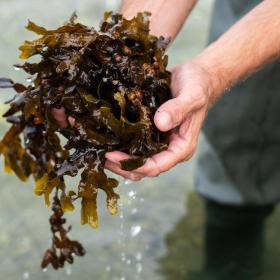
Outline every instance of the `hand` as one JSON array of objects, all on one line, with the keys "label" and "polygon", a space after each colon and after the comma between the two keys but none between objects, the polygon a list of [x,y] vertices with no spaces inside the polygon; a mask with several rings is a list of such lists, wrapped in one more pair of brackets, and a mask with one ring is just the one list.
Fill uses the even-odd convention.
[{"label": "hand", "polygon": [[215,92],[214,88],[212,75],[197,63],[192,62],[176,66],[172,72],[172,76],[171,89],[173,98],[162,105],[155,114],[154,121],[158,129],[162,131],[171,131],[170,141],[168,149],[157,154],[147,159],[146,163],[141,167],[135,170],[129,172],[125,171],[120,168],[120,161],[131,156],[118,151],[114,151],[106,154],[107,161],[105,167],[113,172],[131,180],[137,181],[145,177],[154,177],[169,170],[177,164],[183,161],[189,160],[193,155],[196,149],[199,133],[208,109],[213,100]]}]

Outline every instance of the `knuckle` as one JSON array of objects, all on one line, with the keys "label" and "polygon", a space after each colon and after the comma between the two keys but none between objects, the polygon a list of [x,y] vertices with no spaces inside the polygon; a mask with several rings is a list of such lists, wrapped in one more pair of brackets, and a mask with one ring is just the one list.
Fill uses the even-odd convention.
[{"label": "knuckle", "polygon": [[178,162],[180,162],[185,161],[188,155],[189,151],[187,149],[186,151],[182,151],[178,156]]},{"label": "knuckle", "polygon": [[159,174],[163,172],[162,170],[162,166],[157,164],[152,158],[151,161],[153,168],[150,169],[148,173],[148,176],[151,177],[155,177],[159,176]]},{"label": "knuckle", "polygon": [[178,163],[182,162],[187,160],[187,156],[189,156],[185,154],[182,156],[178,157]]},{"label": "knuckle", "polygon": [[208,98],[205,92],[202,88],[198,88],[196,91],[196,93],[193,97],[194,102],[197,108],[199,108],[203,106],[208,103]]},{"label": "knuckle", "polygon": [[188,160],[192,158],[196,150],[196,144],[193,144],[189,147],[187,155],[185,159],[186,160]]},{"label": "knuckle", "polygon": [[150,172],[147,174],[149,178],[150,177],[158,177],[160,173],[159,171],[154,171]]},{"label": "knuckle", "polygon": [[195,85],[194,87],[193,85],[193,89],[190,93],[187,89],[184,91],[188,92],[188,98],[194,109],[198,109],[204,106],[208,103],[208,95],[206,90],[200,85]]},{"label": "knuckle", "polygon": [[199,98],[199,102],[201,106],[203,106],[208,103],[208,99],[207,95],[203,92],[201,91],[198,97]]}]

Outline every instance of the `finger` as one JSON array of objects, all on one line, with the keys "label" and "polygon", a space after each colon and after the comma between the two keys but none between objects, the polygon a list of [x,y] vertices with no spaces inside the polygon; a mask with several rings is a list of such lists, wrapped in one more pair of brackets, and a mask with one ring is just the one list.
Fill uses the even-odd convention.
[{"label": "finger", "polygon": [[74,127],[76,125],[76,121],[75,118],[74,118],[70,116],[68,117],[68,121],[71,127]]},{"label": "finger", "polygon": [[105,163],[105,168],[127,179],[134,181],[138,181],[142,179],[143,177],[144,176],[135,172],[131,172],[125,171],[120,168],[120,164],[107,160]]},{"label": "finger", "polygon": [[107,152],[105,155],[106,159],[111,161],[115,163],[118,163],[123,160],[127,159],[132,158],[132,156],[122,152],[118,151],[114,151],[112,152]]},{"label": "finger", "polygon": [[178,126],[179,125],[190,116],[190,114],[196,111],[206,104],[206,98],[203,93],[200,89],[196,89],[191,87],[192,92],[182,89],[178,96],[166,102],[160,106],[155,115],[154,121],[158,129],[162,131],[167,131]]}]

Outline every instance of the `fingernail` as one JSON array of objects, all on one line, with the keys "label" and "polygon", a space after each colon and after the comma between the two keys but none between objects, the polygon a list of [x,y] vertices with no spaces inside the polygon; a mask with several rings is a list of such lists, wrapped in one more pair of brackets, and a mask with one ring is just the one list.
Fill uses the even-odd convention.
[{"label": "fingernail", "polygon": [[168,130],[172,128],[172,124],[171,117],[169,113],[165,111],[161,111],[163,112],[160,112],[160,118],[161,128],[164,128],[164,130]]}]

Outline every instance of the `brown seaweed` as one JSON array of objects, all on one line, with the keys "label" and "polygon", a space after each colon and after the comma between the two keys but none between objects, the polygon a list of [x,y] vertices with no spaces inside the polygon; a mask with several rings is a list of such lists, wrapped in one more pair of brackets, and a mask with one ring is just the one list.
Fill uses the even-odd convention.
[{"label": "brown seaweed", "polygon": [[[35,179],[34,194],[44,196],[46,205],[51,205],[50,196],[54,192],[52,209],[54,213],[50,219],[53,240],[52,247],[45,252],[42,268],[50,264],[56,269],[63,266],[65,262],[73,263],[73,254],[82,256],[85,252],[81,244],[67,238],[67,231],[63,227],[65,220],[62,213],[74,210],[74,202],[79,199],[81,203],[81,224],[88,224],[94,228],[98,227],[98,220],[96,200],[99,188],[107,194],[106,204],[110,214],[116,214],[119,195],[115,192],[118,182],[112,178],[108,178],[104,170],[106,151],[119,150],[134,156],[133,158],[122,162],[122,169],[132,170],[144,164],[146,158],[166,148],[168,140],[167,134],[158,131],[153,122],[153,117],[158,107],[170,97],[170,72],[166,71],[167,57],[164,53],[169,40],[149,35],[149,13],[139,13],[132,20],[127,20],[120,15],[109,12],[104,15],[99,31],[76,22],[73,15],[68,23],[54,30],[48,30],[29,21],[26,29],[36,33],[40,37],[32,41],[25,41],[20,47],[20,58],[25,59],[35,55],[41,56],[39,62],[16,65],[31,76],[32,82],[26,86],[4,78],[0,78],[0,88],[14,88],[16,95],[9,103],[10,107],[4,116],[11,126],[0,143],[0,152],[4,157],[5,171],[15,173],[23,182],[31,176]],[[63,108],[66,115],[75,119],[75,126],[60,127],[53,114],[53,108]],[[75,176],[82,170],[80,182],[75,190],[68,189],[64,182],[64,175]],[[62,135],[68,141],[62,147],[61,140]]]}]

